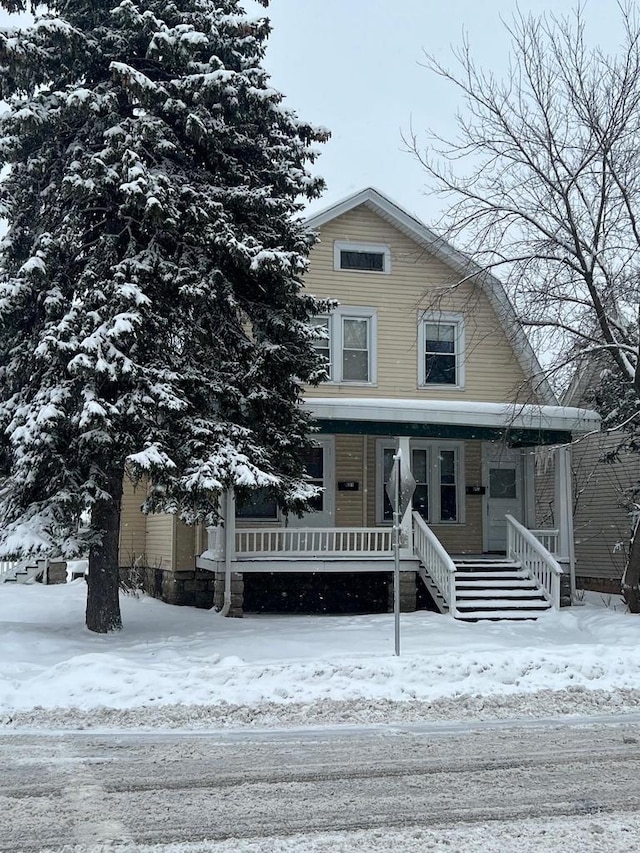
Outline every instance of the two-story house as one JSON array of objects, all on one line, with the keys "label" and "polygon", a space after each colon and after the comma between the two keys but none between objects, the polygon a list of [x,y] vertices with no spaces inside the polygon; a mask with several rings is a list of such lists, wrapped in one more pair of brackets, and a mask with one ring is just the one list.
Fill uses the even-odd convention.
[{"label": "two-story house", "polygon": [[[475,268],[468,259],[376,190],[366,189],[308,219],[308,227],[319,232],[320,242],[313,248],[305,285],[313,294],[338,300],[339,306],[329,315],[314,320],[326,332],[317,344],[328,364],[329,381],[306,392],[305,401],[317,423],[316,445],[307,462],[308,474],[323,491],[304,518],[282,517],[274,504],[258,492],[249,504],[235,507],[233,495],[224,495],[225,521],[217,528],[196,531],[167,516],[140,516],[137,496],[128,488],[123,506],[121,564],[138,561],[148,589],[168,599],[207,606],[215,585],[217,602],[239,609],[244,583],[282,573],[337,575],[377,574],[389,582],[393,561],[392,509],[387,486],[397,451],[415,479],[415,491],[401,521],[402,608],[415,608],[416,589],[424,585],[441,611],[468,618],[530,615],[558,603],[570,588],[573,556],[569,447],[572,437],[598,428],[598,415],[583,409],[559,407],[499,280]],[[534,450],[543,445],[556,445],[553,484],[557,523],[553,530],[536,531]]]}]

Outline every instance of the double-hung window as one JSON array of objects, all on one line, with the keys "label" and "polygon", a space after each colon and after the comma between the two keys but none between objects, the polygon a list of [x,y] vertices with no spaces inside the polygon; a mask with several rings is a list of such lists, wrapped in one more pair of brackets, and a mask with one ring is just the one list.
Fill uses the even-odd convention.
[{"label": "double-hung window", "polygon": [[[464,493],[462,456],[464,447],[458,443],[446,443],[423,440],[411,441],[411,468],[416,484],[412,500],[413,509],[431,524],[450,523],[460,523],[462,519],[462,497]],[[392,522],[392,507],[386,492],[386,486],[392,469],[395,443],[380,439],[378,443],[377,483],[378,503],[378,522]]]},{"label": "double-hung window", "polygon": [[464,385],[464,329],[461,315],[441,313],[422,313],[419,319],[418,339],[419,353],[419,386],[426,387],[435,385],[461,389]]},{"label": "double-hung window", "polygon": [[330,381],[337,383],[376,384],[376,310],[371,308],[340,306],[331,315],[314,318],[313,323],[321,331],[315,342],[316,350],[326,362]]}]

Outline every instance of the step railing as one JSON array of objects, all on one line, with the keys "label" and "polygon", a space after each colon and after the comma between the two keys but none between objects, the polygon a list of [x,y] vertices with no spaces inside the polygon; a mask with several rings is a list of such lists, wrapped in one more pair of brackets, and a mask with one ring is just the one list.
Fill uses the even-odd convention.
[{"label": "step railing", "polygon": [[319,555],[326,556],[390,556],[393,550],[392,528],[293,528],[240,528],[236,530],[235,543],[237,558],[278,556],[282,557],[295,556],[307,557]]},{"label": "step railing", "polygon": [[456,598],[456,566],[444,547],[437,537],[418,512],[413,511],[413,527],[414,551],[416,556],[424,566],[429,576],[442,596],[449,609],[449,615],[457,617]]},{"label": "step railing", "polygon": [[531,529],[530,531],[543,546],[548,551],[553,555],[557,555],[558,551],[559,530],[555,529]]},{"label": "step railing", "polygon": [[507,557],[520,562],[522,566],[539,585],[544,596],[557,610],[560,606],[560,586],[563,569],[555,558],[532,532],[507,513],[505,517],[507,524]]},{"label": "step railing", "polygon": [[0,560],[0,584],[15,577],[16,571],[21,565],[21,561],[11,560]]}]

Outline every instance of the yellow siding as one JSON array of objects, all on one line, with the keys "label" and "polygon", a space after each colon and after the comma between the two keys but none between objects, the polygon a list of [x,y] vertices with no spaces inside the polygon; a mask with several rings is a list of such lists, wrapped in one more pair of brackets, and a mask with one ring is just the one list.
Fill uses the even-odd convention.
[{"label": "yellow siding", "polygon": [[121,508],[119,554],[119,566],[131,566],[145,553],[146,543],[146,520],[140,509],[145,496],[146,488],[146,482],[141,482],[135,487],[126,476],[123,483],[123,492]]},{"label": "yellow siding", "polygon": [[151,514],[146,517],[146,565],[154,567],[174,568],[175,517],[163,514]]},{"label": "yellow siding", "polygon": [[190,526],[176,519],[175,528],[175,568],[180,569],[190,569],[194,568],[195,564],[196,544],[198,529],[196,525]]},{"label": "yellow siding", "polygon": [[[345,306],[377,307],[377,386],[370,386],[324,384],[307,392],[311,396],[378,396],[396,398],[471,400],[498,402],[530,398],[524,375],[494,311],[480,287],[470,281],[451,289],[459,277],[372,210],[361,206],[329,222],[320,229],[321,241],[312,251],[309,271],[305,279],[306,288],[317,296],[336,298]],[[437,388],[418,388],[417,322],[419,310],[455,312],[464,316],[466,347],[464,390]],[[391,247],[391,274],[334,271],[333,253],[335,240],[385,244]]]},{"label": "yellow siding", "polygon": [[[336,524],[340,527],[355,527],[366,526],[366,496],[364,491],[363,464],[363,447],[367,439],[361,436],[337,435],[335,440],[336,460]],[[338,491],[338,481],[356,481],[359,487],[358,491]]]}]

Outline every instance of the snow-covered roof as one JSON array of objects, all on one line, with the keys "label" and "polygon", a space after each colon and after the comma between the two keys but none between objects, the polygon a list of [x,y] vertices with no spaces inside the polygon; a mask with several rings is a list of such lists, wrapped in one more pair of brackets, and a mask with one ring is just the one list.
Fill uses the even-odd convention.
[{"label": "snow-covered roof", "polygon": [[600,416],[594,411],[571,407],[552,405],[492,403],[486,402],[373,398],[305,398],[305,405],[317,420],[358,421],[413,424],[451,425],[465,427],[484,427],[513,430],[559,431],[580,435],[600,430]]},{"label": "snow-covered roof", "polygon": [[379,191],[370,186],[307,218],[305,223],[309,229],[314,230],[361,205],[365,206],[387,221],[463,278],[472,276],[484,290],[506,333],[525,376],[531,378],[534,388],[544,402],[553,406],[558,402],[556,396],[546,378],[538,360],[518,319],[502,282],[487,271],[482,269],[463,253],[459,251],[416,218]]}]

